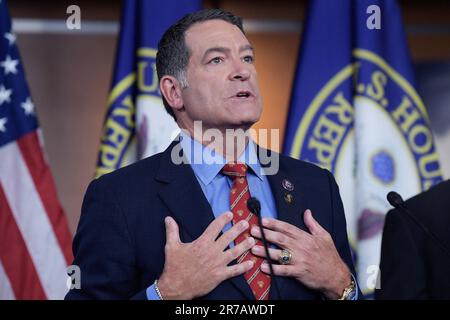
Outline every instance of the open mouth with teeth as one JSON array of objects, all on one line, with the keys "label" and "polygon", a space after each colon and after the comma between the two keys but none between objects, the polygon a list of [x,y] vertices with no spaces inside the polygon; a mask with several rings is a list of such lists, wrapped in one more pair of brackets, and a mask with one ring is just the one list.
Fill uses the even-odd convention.
[{"label": "open mouth with teeth", "polygon": [[241,98],[246,98],[250,97],[251,93],[250,95],[250,92],[246,91],[241,91],[243,92],[238,92],[236,95],[236,97]]}]

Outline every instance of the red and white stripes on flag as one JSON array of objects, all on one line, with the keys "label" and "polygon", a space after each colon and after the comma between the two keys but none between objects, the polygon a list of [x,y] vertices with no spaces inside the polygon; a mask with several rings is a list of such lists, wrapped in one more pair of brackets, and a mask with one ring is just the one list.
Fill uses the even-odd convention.
[{"label": "red and white stripes on flag", "polygon": [[68,290],[66,268],[72,262],[71,245],[71,236],[64,213],[58,200],[51,173],[44,157],[37,131],[33,131],[7,144],[0,147],[0,299],[63,299],[65,294]]}]

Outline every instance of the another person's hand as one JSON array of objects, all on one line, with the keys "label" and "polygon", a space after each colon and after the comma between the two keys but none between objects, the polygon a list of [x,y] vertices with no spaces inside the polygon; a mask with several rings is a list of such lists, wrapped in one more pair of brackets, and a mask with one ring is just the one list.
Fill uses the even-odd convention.
[{"label": "another person's hand", "polygon": [[[332,238],[328,232],[313,218],[309,209],[304,212],[304,221],[310,233],[308,233],[286,222],[274,219],[264,218],[263,223],[264,231],[267,241],[272,243],[283,249],[287,249],[292,255],[290,263],[285,265],[279,264],[273,264],[273,270],[275,275],[293,277],[308,287],[322,292],[329,299],[336,299],[340,298],[345,288],[351,284],[351,275],[348,268],[339,255],[337,251]],[[270,248],[269,253],[271,259],[279,261],[282,250]],[[262,257],[266,257],[264,247],[260,246],[254,246],[251,251],[256,255]],[[254,237],[261,238],[260,229],[257,227],[253,227],[251,233]],[[270,274],[269,264],[265,263],[260,267],[263,272]]]},{"label": "another person's hand", "polygon": [[179,236],[179,227],[172,217],[165,217],[166,229],[165,265],[161,276],[157,284],[163,299],[193,299],[207,294],[225,280],[242,274],[254,267],[252,261],[247,261],[230,266],[227,265],[255,245],[255,239],[251,237],[230,249],[225,250],[232,241],[243,232],[248,229],[249,225],[247,221],[241,221],[217,238],[224,226],[231,221],[233,216],[232,212],[226,212],[213,221],[199,238],[190,243],[182,243]]}]

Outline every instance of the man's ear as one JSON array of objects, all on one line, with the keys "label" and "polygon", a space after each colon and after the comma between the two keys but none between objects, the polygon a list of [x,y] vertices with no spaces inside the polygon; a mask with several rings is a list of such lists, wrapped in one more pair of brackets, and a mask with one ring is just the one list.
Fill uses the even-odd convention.
[{"label": "man's ear", "polygon": [[160,89],[161,93],[164,97],[169,105],[176,110],[180,110],[184,105],[181,93],[181,86],[178,80],[174,77],[169,75],[164,75],[160,80]]}]

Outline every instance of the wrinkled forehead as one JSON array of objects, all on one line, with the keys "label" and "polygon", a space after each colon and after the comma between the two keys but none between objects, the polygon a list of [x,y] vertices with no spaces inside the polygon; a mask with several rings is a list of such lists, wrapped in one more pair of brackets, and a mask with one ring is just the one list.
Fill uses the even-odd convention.
[{"label": "wrinkled forehead", "polygon": [[215,47],[223,47],[231,49],[246,47],[251,47],[249,40],[247,38],[239,28],[239,27],[223,20],[207,20],[209,21],[199,22],[194,24],[185,32],[185,42],[191,53],[202,55],[210,48]]}]

